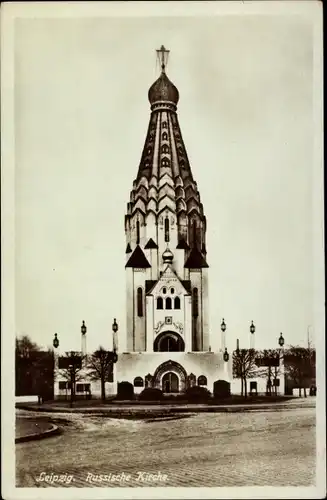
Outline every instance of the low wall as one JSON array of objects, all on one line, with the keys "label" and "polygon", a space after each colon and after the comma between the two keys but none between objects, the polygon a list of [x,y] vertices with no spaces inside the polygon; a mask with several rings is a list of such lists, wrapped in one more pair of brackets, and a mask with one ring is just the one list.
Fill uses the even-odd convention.
[{"label": "low wall", "polygon": [[15,402],[18,403],[29,403],[38,402],[38,396],[28,395],[30,396],[16,396],[15,398]]}]

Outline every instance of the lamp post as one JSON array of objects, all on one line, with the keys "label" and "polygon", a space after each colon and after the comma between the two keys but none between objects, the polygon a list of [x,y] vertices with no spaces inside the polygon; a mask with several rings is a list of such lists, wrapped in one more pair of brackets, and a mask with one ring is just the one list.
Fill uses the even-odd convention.
[{"label": "lamp post", "polygon": [[252,320],[250,327],[250,335],[251,333],[250,342],[250,349],[254,349],[254,334],[256,330],[256,328]]},{"label": "lamp post", "polygon": [[[281,331],[278,341],[278,343],[280,347],[278,350],[278,366],[280,370],[280,365],[282,357],[281,355],[281,351],[283,348],[285,341],[285,340]],[[275,393],[277,396],[277,365],[275,368]]]},{"label": "lamp post", "polygon": [[224,351],[226,347],[225,335],[226,327],[227,329],[226,324],[223,317],[221,325],[222,337],[222,350]]},{"label": "lamp post", "polygon": [[225,350],[223,355],[224,363],[224,369],[226,377],[227,379],[228,377],[228,368],[229,354],[227,350],[227,347],[225,347]]},{"label": "lamp post", "polygon": [[55,350],[57,350],[59,346],[59,342],[58,335],[56,332],[54,335],[53,341],[52,345],[53,343],[54,350],[52,350],[52,360],[53,374],[52,397],[54,397],[54,392],[55,382],[56,372],[58,367],[57,364],[57,360]]},{"label": "lamp post", "polygon": [[116,318],[115,317],[112,325],[113,335],[113,351],[116,352],[117,348],[117,342],[116,335],[118,331],[118,324],[116,320]]},{"label": "lamp post", "polygon": [[[73,407],[74,393],[74,367],[72,363],[71,362],[68,366],[69,371],[70,375],[71,393],[71,397],[70,406]],[[71,353],[71,360],[72,362],[73,353]]]},{"label": "lamp post", "polygon": [[87,328],[84,321],[82,321],[81,330],[81,344],[82,356],[86,355],[86,336]]},{"label": "lamp post", "polygon": [[112,374],[113,378],[112,380],[114,381],[113,365],[118,362],[118,356],[117,352],[118,344],[116,336],[117,338],[117,333],[119,328],[117,323],[116,318],[114,318],[112,326],[113,336],[113,351],[110,352],[111,361],[112,369]]}]

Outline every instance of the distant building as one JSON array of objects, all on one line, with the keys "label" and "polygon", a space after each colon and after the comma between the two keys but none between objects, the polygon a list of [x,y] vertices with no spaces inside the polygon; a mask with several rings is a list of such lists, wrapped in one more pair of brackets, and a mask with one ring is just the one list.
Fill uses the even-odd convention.
[{"label": "distant building", "polygon": [[[305,361],[302,362],[301,359],[296,359],[289,349],[281,350],[280,349],[272,350],[256,351],[256,361],[253,366],[251,376],[247,378],[247,394],[253,393],[262,395],[270,393],[284,395],[304,395],[304,388],[307,396],[315,390],[316,382],[315,369],[316,371],[316,354],[313,348],[310,352],[310,357],[306,348],[297,347],[298,352],[303,351],[303,357]],[[242,394],[242,385],[240,375],[234,368],[233,373],[233,379],[231,385],[231,392],[234,394]]]},{"label": "distant building", "polygon": [[[272,394],[283,395],[285,392],[285,377],[284,360],[282,351],[276,350],[265,350],[267,351],[254,350],[254,362],[250,363],[244,363],[246,369],[250,370],[250,374],[247,378],[247,386],[246,391],[248,395],[251,394],[261,395]],[[236,349],[233,353],[233,358],[236,357],[233,361],[233,379],[231,385],[231,392],[234,394],[242,394],[242,382],[240,374],[235,365],[237,362],[237,352]],[[245,392],[244,383],[243,385],[243,395]]]}]

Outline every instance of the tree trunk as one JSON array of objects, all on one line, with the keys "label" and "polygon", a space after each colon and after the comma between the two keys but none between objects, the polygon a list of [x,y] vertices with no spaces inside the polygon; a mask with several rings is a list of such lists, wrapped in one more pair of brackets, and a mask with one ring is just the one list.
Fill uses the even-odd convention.
[{"label": "tree trunk", "polygon": [[102,401],[105,401],[105,381],[103,377],[102,376],[101,383],[101,397]]},{"label": "tree trunk", "polygon": [[243,388],[243,376],[241,376],[241,394],[243,397],[243,391],[244,393]]},{"label": "tree trunk", "polygon": [[247,396],[247,381],[245,376],[244,378],[244,393],[246,399]]},{"label": "tree trunk", "polygon": [[299,397],[302,397],[302,390],[300,386],[299,389]]},{"label": "tree trunk", "polygon": [[307,396],[306,392],[306,388],[305,387],[303,388],[304,394],[305,399]]}]

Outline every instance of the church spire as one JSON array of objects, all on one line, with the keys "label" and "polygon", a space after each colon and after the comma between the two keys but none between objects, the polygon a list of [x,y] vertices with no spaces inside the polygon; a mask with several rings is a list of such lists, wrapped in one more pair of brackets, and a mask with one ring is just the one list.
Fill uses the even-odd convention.
[{"label": "church spire", "polygon": [[[177,104],[179,100],[179,93],[177,88],[169,79],[166,73],[169,51],[162,45],[156,52],[162,71],[159,77],[150,87],[148,95],[151,106],[151,112],[148,130],[137,175],[132,190],[126,218],[126,230],[136,234],[135,244],[139,243],[137,236],[137,217],[146,218],[151,212],[157,221],[165,219],[162,214],[168,210],[177,217],[175,226],[178,232],[176,246],[190,249],[197,248],[197,258],[190,260],[205,264],[205,257],[202,253],[202,248],[205,248],[206,221],[197,185],[193,177],[190,164],[177,117]],[[157,245],[158,243],[155,237],[144,229],[144,244],[151,237]]]}]

